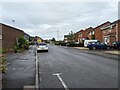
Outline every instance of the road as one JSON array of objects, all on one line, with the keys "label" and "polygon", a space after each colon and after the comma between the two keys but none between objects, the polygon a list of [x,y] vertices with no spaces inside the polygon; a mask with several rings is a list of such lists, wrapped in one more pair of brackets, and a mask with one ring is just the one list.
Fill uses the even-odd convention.
[{"label": "road", "polygon": [[66,88],[66,90],[71,88],[117,88],[118,86],[118,61],[116,60],[103,57],[95,55],[88,54],[76,49],[68,47],[58,46],[49,45],[49,52],[41,52],[37,54],[38,56],[39,63],[40,67],[40,88]]}]

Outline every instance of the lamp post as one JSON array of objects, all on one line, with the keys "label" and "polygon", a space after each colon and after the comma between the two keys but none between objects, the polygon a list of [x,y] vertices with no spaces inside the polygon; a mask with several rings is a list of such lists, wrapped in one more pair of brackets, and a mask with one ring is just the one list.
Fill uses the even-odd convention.
[{"label": "lamp post", "polygon": [[13,27],[15,27],[15,20],[13,18],[12,23],[13,21]]}]

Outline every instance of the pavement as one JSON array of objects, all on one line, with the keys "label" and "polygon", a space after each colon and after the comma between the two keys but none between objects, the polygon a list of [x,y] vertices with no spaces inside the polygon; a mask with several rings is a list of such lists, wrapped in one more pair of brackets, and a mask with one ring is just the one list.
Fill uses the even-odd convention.
[{"label": "pavement", "polygon": [[[56,46],[48,45],[49,49],[49,51],[47,52],[41,52],[37,54],[37,55],[39,62],[40,68],[39,72],[40,78],[39,77],[40,83],[40,89],[51,88],[53,89],[54,88],[58,89],[59,88],[67,90],[77,88],[81,89],[82,88],[107,88],[108,90],[112,90],[112,88],[118,88],[118,60],[112,59],[102,56],[91,54],[90,54],[74,48],[61,46]],[[90,89],[93,90],[95,89]]]},{"label": "pavement", "polygon": [[83,52],[87,53],[101,56],[113,59],[118,60],[120,60],[120,51],[116,50],[111,49],[113,50],[89,50],[88,48],[82,47],[72,47],[79,50],[82,52]]},{"label": "pavement", "polygon": [[23,90],[24,87],[29,87],[33,85],[35,85],[35,60],[34,51],[34,47],[30,47],[30,49],[29,50],[22,53],[10,53],[6,55],[7,61],[7,70],[6,74],[3,74],[2,77],[2,89],[4,90],[8,89],[12,89],[13,90],[13,89],[17,90],[15,89]]},{"label": "pavement", "polygon": [[105,51],[105,53],[116,55],[120,55],[120,51],[114,50],[108,50],[110,51]]}]

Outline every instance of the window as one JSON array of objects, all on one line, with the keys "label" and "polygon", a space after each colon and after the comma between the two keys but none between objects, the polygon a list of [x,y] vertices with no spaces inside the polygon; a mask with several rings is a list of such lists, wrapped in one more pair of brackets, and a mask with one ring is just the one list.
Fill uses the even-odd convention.
[{"label": "window", "polygon": [[113,30],[110,28],[109,31],[110,32]]},{"label": "window", "polygon": [[92,35],[94,35],[94,33],[96,32],[92,31]]}]

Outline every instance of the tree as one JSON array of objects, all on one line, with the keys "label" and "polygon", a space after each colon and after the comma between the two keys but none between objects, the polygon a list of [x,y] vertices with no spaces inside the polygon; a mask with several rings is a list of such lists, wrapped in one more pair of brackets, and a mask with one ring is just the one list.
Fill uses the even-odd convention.
[{"label": "tree", "polygon": [[18,39],[19,47],[22,48],[28,49],[29,45],[27,41],[24,37],[19,37]]},{"label": "tree", "polygon": [[54,42],[56,41],[55,38],[52,38],[51,41]]},{"label": "tree", "polygon": [[68,35],[68,40],[71,41],[69,42],[74,41],[75,35],[72,30]]}]

